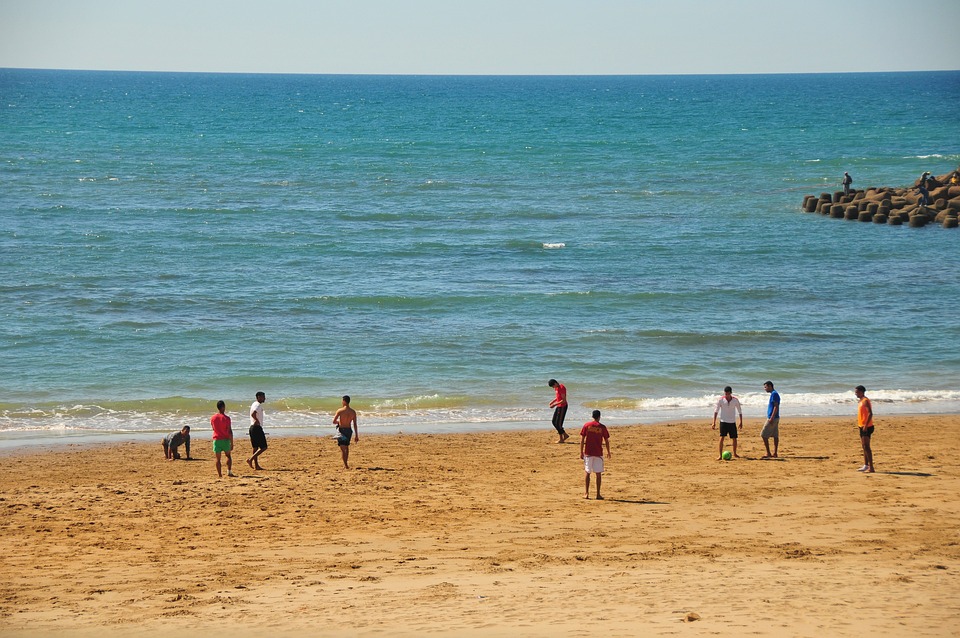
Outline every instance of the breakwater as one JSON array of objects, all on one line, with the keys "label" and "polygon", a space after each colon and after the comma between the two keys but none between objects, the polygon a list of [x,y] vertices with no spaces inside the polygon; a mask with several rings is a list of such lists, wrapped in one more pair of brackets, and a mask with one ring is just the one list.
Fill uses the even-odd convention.
[{"label": "breakwater", "polygon": [[922,227],[932,223],[941,225],[945,228],[957,228],[960,214],[960,169],[940,176],[925,174],[908,187],[872,187],[861,189],[805,196],[800,210],[809,213],[818,213],[834,218],[892,225],[908,225],[912,227]]}]

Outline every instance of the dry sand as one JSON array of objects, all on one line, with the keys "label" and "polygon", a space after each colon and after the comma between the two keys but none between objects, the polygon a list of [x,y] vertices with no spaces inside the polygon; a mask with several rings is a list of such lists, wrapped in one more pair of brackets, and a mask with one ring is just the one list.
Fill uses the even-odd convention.
[{"label": "dry sand", "polygon": [[783,419],[781,460],[761,460],[760,423],[748,420],[741,439],[742,460],[716,462],[716,435],[705,422],[612,428],[604,501],[585,500],[577,437],[559,446],[549,425],[535,431],[484,434],[365,436],[350,450],[355,469],[343,471],[333,437],[272,439],[260,473],[246,467],[247,441],[238,439],[237,478],[216,478],[209,441],[194,437],[195,462],[164,462],[159,441],[22,452],[1,457],[3,539],[11,554],[0,565],[0,631],[1,635],[197,635],[202,633],[358,636],[444,635],[469,636],[960,636],[960,475],[960,416],[877,417],[876,474],[862,475],[859,442],[851,419]]}]

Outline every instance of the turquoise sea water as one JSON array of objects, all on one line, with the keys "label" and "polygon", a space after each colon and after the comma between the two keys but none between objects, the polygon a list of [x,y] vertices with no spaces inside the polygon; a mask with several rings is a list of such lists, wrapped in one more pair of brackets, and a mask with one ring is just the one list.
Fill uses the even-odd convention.
[{"label": "turquoise sea water", "polygon": [[257,389],[268,393],[268,433],[328,427],[340,393],[352,394],[367,432],[549,427],[550,377],[568,385],[575,424],[598,406],[610,424],[711,416],[714,397],[730,383],[751,415],[764,410],[763,380],[772,379],[784,397],[783,414],[853,414],[852,386],[865,384],[879,412],[960,412],[960,231],[844,222],[798,212],[804,195],[836,190],[845,169],[857,186],[908,186],[926,169],[940,175],[960,166],[960,72],[896,74],[636,77],[430,77],[222,75],[0,70],[0,379],[0,438],[16,441],[81,433],[153,432],[189,424],[203,428],[221,397],[239,424]]}]

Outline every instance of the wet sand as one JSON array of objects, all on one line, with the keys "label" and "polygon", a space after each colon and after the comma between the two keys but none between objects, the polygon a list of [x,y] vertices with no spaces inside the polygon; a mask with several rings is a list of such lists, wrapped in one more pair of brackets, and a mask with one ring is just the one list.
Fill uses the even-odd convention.
[{"label": "wet sand", "polygon": [[780,460],[761,460],[760,422],[748,420],[740,441],[741,460],[717,462],[717,435],[705,421],[611,428],[612,459],[607,462],[603,501],[584,500],[578,436],[559,446],[548,423],[541,430],[476,434],[364,436],[351,450],[352,471],[343,470],[331,427],[330,438],[273,438],[258,473],[247,468],[248,441],[238,438],[234,478],[217,479],[209,441],[194,437],[194,461],[164,462],[159,440],[4,454],[0,476],[3,537],[11,554],[0,565],[0,635],[197,635],[205,633],[358,636],[454,635],[459,636],[955,636],[960,615],[960,415],[877,418],[874,445],[878,473],[860,474],[862,458],[852,415],[844,419],[783,419]]}]

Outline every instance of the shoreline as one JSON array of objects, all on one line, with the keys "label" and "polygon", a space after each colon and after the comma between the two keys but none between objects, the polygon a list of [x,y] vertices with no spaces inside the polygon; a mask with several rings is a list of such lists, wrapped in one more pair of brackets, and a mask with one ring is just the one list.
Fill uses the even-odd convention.
[{"label": "shoreline", "polygon": [[857,474],[860,450],[853,415],[843,418],[785,418],[781,421],[781,460],[763,461],[759,419],[746,419],[740,441],[742,460],[716,462],[717,435],[705,420],[611,427],[611,456],[603,484],[605,501],[583,500],[583,471],[575,439],[557,446],[552,428],[483,433],[370,435],[351,448],[352,471],[342,470],[336,444],[319,437],[277,437],[261,459],[266,470],[254,473],[238,456],[237,478],[217,480],[208,441],[194,447],[195,463],[164,462],[158,444],[130,442],[7,455],[0,485],[5,516],[0,528],[16,551],[0,568],[0,631],[6,635],[196,635],[228,627],[243,636],[267,629],[286,635],[359,635],[571,636],[599,630],[609,635],[785,636],[941,636],[950,634],[960,610],[960,505],[955,496],[960,486],[960,415],[878,416],[874,440],[877,474]]},{"label": "shoreline", "polygon": [[[173,424],[169,429],[132,432],[118,432],[87,430],[74,430],[62,432],[0,431],[0,458],[28,451],[54,451],[63,446],[88,448],[120,443],[152,443],[178,428]],[[422,426],[416,431],[405,425],[381,427],[361,425],[363,436],[490,434],[508,432],[545,432],[549,435],[555,431],[546,418],[543,422],[517,421],[486,422],[482,423],[456,422]],[[333,426],[272,427],[268,425],[265,430],[269,440],[283,438],[323,439],[336,437]],[[679,423],[695,425],[712,420],[712,412],[699,419],[688,416],[661,419],[649,422],[607,423],[611,428],[664,426]],[[906,418],[960,416],[960,412],[921,412],[887,413],[882,416],[889,419]],[[786,421],[813,421],[840,420],[848,417],[837,415],[801,415],[783,418]],[[193,428],[196,443],[209,443],[211,432],[208,428]],[[241,429],[235,429],[235,438],[245,443],[248,439],[245,426]],[[743,422],[764,421],[761,417],[745,413]],[[855,423],[856,415],[851,413],[848,418]],[[567,426],[573,427],[568,419]]]}]

